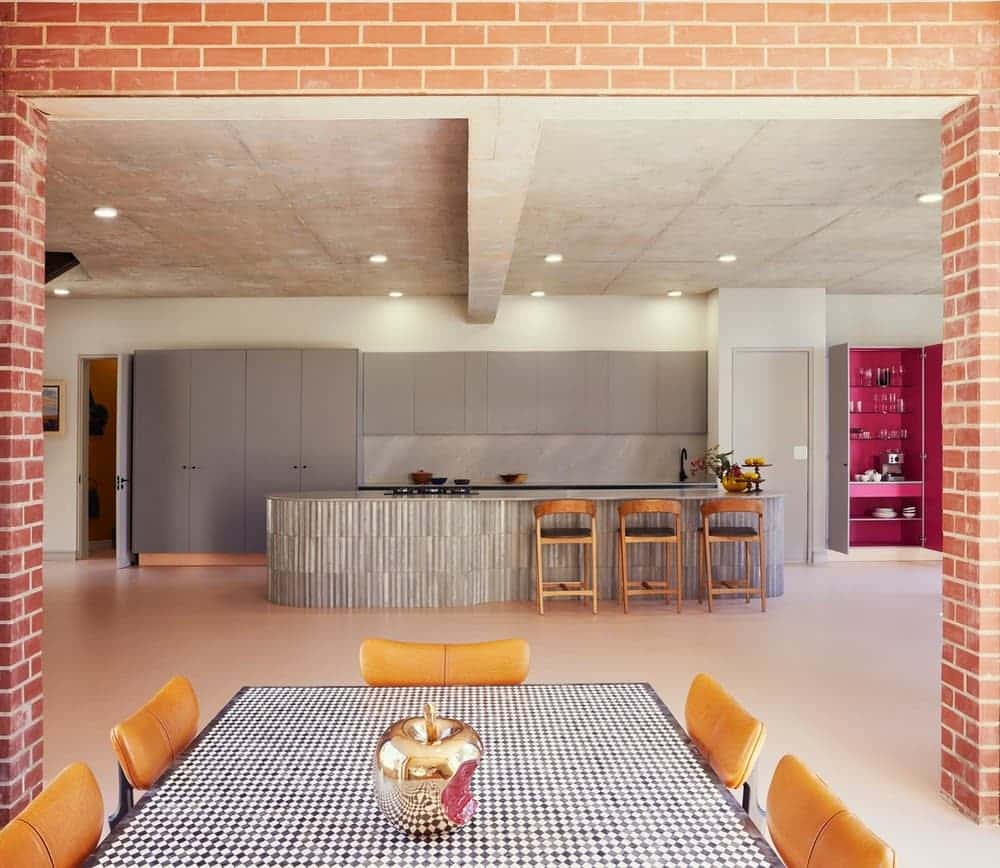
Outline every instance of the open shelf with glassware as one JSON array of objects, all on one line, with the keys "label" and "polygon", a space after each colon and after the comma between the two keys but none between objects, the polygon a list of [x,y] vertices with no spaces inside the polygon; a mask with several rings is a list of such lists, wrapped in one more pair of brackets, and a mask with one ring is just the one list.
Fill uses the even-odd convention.
[{"label": "open shelf with glassware", "polygon": [[941,471],[941,438],[940,419],[941,363],[940,347],[852,347],[841,345],[830,348],[830,502],[829,547],[847,553],[854,547],[893,546],[926,546],[940,549]]}]

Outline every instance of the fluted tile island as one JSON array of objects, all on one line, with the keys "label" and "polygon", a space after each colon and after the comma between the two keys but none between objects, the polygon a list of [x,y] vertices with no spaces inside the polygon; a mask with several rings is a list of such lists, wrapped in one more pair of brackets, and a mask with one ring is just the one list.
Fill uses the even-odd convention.
[{"label": "fluted tile island", "polygon": [[[465,606],[493,602],[534,599],[534,503],[557,498],[588,498],[598,503],[598,576],[601,598],[618,599],[616,541],[618,504],[624,500],[657,497],[683,500],[684,598],[696,600],[698,591],[697,529],[700,523],[699,505],[708,498],[739,497],[711,487],[688,486],[672,488],[613,489],[481,490],[472,495],[396,497],[379,490],[277,494],[267,498],[268,600],[281,605],[322,608]],[[767,596],[783,594],[784,498],[780,493],[757,494],[764,504]],[[663,576],[663,546],[633,546],[629,559],[634,580]],[[546,578],[556,580],[578,576],[576,551],[561,545],[558,552],[546,552]],[[723,579],[742,564],[742,546],[724,545],[712,549],[717,576]],[[721,524],[746,524],[749,517],[725,513],[712,520]]]}]

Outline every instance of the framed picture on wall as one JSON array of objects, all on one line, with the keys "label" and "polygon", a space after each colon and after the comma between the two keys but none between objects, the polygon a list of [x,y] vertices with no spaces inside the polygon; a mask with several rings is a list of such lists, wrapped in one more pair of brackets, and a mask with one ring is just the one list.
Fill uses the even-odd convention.
[{"label": "framed picture on wall", "polygon": [[44,434],[62,434],[65,429],[67,406],[67,397],[65,380],[51,380],[43,382],[42,393],[42,410],[43,430]]}]

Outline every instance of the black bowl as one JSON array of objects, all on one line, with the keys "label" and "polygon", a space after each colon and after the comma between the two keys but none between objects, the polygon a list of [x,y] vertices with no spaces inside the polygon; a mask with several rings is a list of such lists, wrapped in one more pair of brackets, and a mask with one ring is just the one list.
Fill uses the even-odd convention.
[{"label": "black bowl", "polygon": [[432,485],[439,486],[444,485],[447,481],[447,477],[432,477],[431,482]]},{"label": "black bowl", "polygon": [[470,484],[471,480],[467,478],[454,478],[453,483],[457,486],[467,486]]}]

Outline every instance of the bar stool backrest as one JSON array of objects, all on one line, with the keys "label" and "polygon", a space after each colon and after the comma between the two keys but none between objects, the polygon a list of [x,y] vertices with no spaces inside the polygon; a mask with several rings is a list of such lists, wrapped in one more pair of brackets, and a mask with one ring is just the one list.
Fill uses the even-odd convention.
[{"label": "bar stool backrest", "polygon": [[596,519],[596,505],[594,501],[579,499],[561,499],[539,502],[534,507],[534,513],[536,520],[548,515],[567,514],[585,514]]},{"label": "bar stool backrest", "polygon": [[763,516],[763,505],[761,500],[755,499],[720,498],[705,500],[700,506],[700,510],[703,517],[724,513],[750,513]]},{"label": "bar stool backrest", "polygon": [[619,518],[623,518],[629,515],[640,514],[665,514],[680,515],[683,507],[679,501],[666,499],[638,499],[621,502],[618,507]]}]

